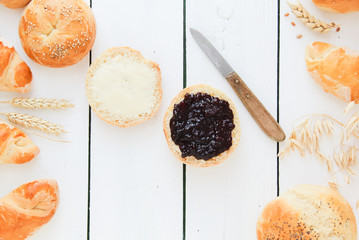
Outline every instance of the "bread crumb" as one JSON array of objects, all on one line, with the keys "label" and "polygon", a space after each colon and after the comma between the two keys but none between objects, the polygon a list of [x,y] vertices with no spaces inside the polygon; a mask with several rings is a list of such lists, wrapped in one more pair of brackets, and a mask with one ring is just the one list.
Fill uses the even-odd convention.
[{"label": "bread crumb", "polygon": [[339,32],[340,31],[340,27],[337,27],[336,30],[336,32]]},{"label": "bread crumb", "polygon": [[291,24],[293,27],[297,25],[293,22],[291,22]]},{"label": "bread crumb", "polygon": [[284,16],[287,17],[289,16],[289,13],[285,13]]},{"label": "bread crumb", "polygon": [[304,35],[301,34],[297,35],[297,39],[301,39],[303,36]]}]

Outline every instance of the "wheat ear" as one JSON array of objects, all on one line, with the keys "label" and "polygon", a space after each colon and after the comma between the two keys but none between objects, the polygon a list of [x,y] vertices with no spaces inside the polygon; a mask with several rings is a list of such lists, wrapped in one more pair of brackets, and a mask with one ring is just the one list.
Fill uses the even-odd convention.
[{"label": "wheat ear", "polygon": [[59,125],[46,120],[41,119],[34,116],[18,113],[12,112],[10,113],[0,113],[0,115],[6,116],[8,120],[9,121],[13,123],[24,127],[29,128],[35,129],[49,134],[58,135],[64,133],[65,133],[63,125]]},{"label": "wheat ear", "polygon": [[68,101],[64,99],[58,99],[38,98],[28,98],[18,97],[8,101],[1,101],[0,103],[8,103],[20,108],[31,109],[49,109],[53,110],[69,108],[73,107],[75,106]]},{"label": "wheat ear", "polygon": [[293,14],[302,22],[308,27],[317,32],[325,33],[331,30],[332,28],[336,27],[335,24],[329,24],[324,22],[310,14],[302,5],[298,0],[296,5],[295,4],[288,2],[287,3],[292,10]]}]

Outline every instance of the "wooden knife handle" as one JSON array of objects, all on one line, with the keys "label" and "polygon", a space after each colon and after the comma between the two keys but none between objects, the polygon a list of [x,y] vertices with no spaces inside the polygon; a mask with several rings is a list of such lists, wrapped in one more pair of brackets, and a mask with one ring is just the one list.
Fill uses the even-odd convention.
[{"label": "wooden knife handle", "polygon": [[249,112],[257,123],[261,128],[269,137],[278,142],[284,141],[286,137],[282,129],[277,122],[264,106],[243,81],[236,72],[234,72],[225,77],[235,91]]}]

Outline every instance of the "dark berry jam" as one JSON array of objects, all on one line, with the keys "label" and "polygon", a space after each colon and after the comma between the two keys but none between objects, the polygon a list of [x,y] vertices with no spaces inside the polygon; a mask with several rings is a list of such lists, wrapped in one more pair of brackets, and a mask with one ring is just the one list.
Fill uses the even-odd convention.
[{"label": "dark berry jam", "polygon": [[178,145],[182,153],[182,157],[193,156],[198,159],[208,160],[216,156],[229,149],[232,145],[232,131],[235,126],[233,120],[234,117],[227,101],[212,96],[206,93],[197,93],[195,94],[186,94],[184,99],[179,103],[174,105],[173,116],[170,121],[171,137],[174,142]]}]

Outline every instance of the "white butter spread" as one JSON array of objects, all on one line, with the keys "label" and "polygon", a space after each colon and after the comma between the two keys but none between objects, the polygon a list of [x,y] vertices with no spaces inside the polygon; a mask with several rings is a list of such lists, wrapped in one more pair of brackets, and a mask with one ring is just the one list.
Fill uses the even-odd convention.
[{"label": "white butter spread", "polygon": [[98,101],[102,103],[104,108],[113,113],[127,118],[130,117],[137,117],[144,114],[148,114],[153,110],[155,99],[154,95],[156,86],[156,73],[149,66],[142,62],[137,62],[134,60],[121,56],[117,56],[113,59],[107,60],[106,63],[98,68],[93,77],[93,87],[98,99]]}]

